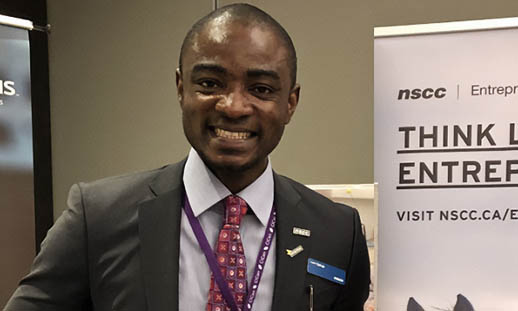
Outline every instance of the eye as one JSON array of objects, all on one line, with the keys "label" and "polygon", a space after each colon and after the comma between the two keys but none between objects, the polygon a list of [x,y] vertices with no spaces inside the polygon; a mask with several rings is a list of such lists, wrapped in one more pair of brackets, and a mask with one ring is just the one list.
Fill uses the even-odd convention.
[{"label": "eye", "polygon": [[218,92],[224,87],[222,82],[216,79],[212,78],[200,78],[202,79],[195,80],[195,90],[201,94],[210,95],[214,94]]},{"label": "eye", "polygon": [[256,85],[251,88],[251,91],[257,94],[262,95],[269,95],[274,92],[274,89],[271,87],[264,85]]},{"label": "eye", "polygon": [[220,87],[220,83],[219,82],[215,80],[206,79],[198,82],[198,84],[204,88],[209,89],[214,89]]}]

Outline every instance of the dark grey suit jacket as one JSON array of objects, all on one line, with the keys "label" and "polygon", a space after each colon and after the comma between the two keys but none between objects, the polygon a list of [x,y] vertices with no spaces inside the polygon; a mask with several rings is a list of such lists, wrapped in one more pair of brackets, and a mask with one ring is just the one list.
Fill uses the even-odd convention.
[{"label": "dark grey suit jacket", "polygon": [[[105,179],[90,183],[81,183],[72,187],[68,202],[69,207],[50,230],[28,276],[23,279],[5,309],[9,311],[56,310],[77,311],[81,310],[156,311],[178,310],[179,241],[181,212],[184,190],[182,180],[185,161],[156,170]],[[357,210],[334,203],[300,184],[285,177],[274,174],[275,194],[274,200],[278,211],[276,240],[277,244],[275,285],[272,311],[309,310],[309,284],[314,286],[314,310],[340,310],[361,311],[368,294],[370,277],[368,255]],[[346,270],[346,285],[342,286],[306,273],[308,256]],[[311,237],[292,235],[294,226],[311,230]],[[301,244],[305,251],[292,258],[286,255],[286,249],[292,249]]]}]

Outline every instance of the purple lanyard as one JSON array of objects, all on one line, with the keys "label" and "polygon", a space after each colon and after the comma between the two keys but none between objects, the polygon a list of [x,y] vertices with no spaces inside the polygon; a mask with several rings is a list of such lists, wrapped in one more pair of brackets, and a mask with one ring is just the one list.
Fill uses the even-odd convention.
[{"label": "purple lanyard", "polygon": [[[239,311],[227,283],[223,278],[217,262],[215,254],[210,246],[201,226],[198,219],[194,215],[186,194],[185,196],[184,210],[192,228],[192,229],[205,256],[219,288],[224,298],[232,311]],[[254,302],[262,275],[264,267],[273,239],[275,233],[276,215],[276,210],[275,205],[272,208],[259,253],[257,257],[256,264],[247,296],[245,300],[244,310],[250,311]]]}]

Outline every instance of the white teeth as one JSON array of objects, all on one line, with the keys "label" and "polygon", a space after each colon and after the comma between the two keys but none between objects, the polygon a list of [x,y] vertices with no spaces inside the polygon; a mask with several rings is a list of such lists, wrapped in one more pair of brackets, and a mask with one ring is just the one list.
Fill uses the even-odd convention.
[{"label": "white teeth", "polygon": [[216,136],[229,139],[233,139],[237,140],[242,139],[246,139],[250,137],[251,133],[249,132],[234,132],[223,130],[224,129],[215,128],[215,132]]}]

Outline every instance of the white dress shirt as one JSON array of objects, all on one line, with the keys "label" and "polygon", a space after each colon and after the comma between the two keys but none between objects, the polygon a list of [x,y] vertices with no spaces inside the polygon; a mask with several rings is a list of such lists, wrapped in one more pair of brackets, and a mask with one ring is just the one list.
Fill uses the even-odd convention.
[{"label": "white dress shirt", "polygon": [[[224,206],[222,200],[227,196],[232,194],[206,166],[195,150],[191,148],[185,167],[183,178],[185,189],[194,214],[198,219],[210,245],[214,248],[216,244],[218,235],[223,223]],[[182,211],[180,242],[179,275],[179,311],[200,311],[205,310],[208,296],[211,272],[203,252],[199,245],[184,211]],[[249,285],[270,214],[274,198],[274,185],[272,168],[269,160],[267,167],[260,177],[240,192],[236,194],[245,200],[253,212],[245,215],[241,222],[240,231],[247,264],[247,280]],[[271,310],[273,295],[275,271],[275,260],[276,244],[274,238],[266,263],[252,311],[267,311]]]}]

